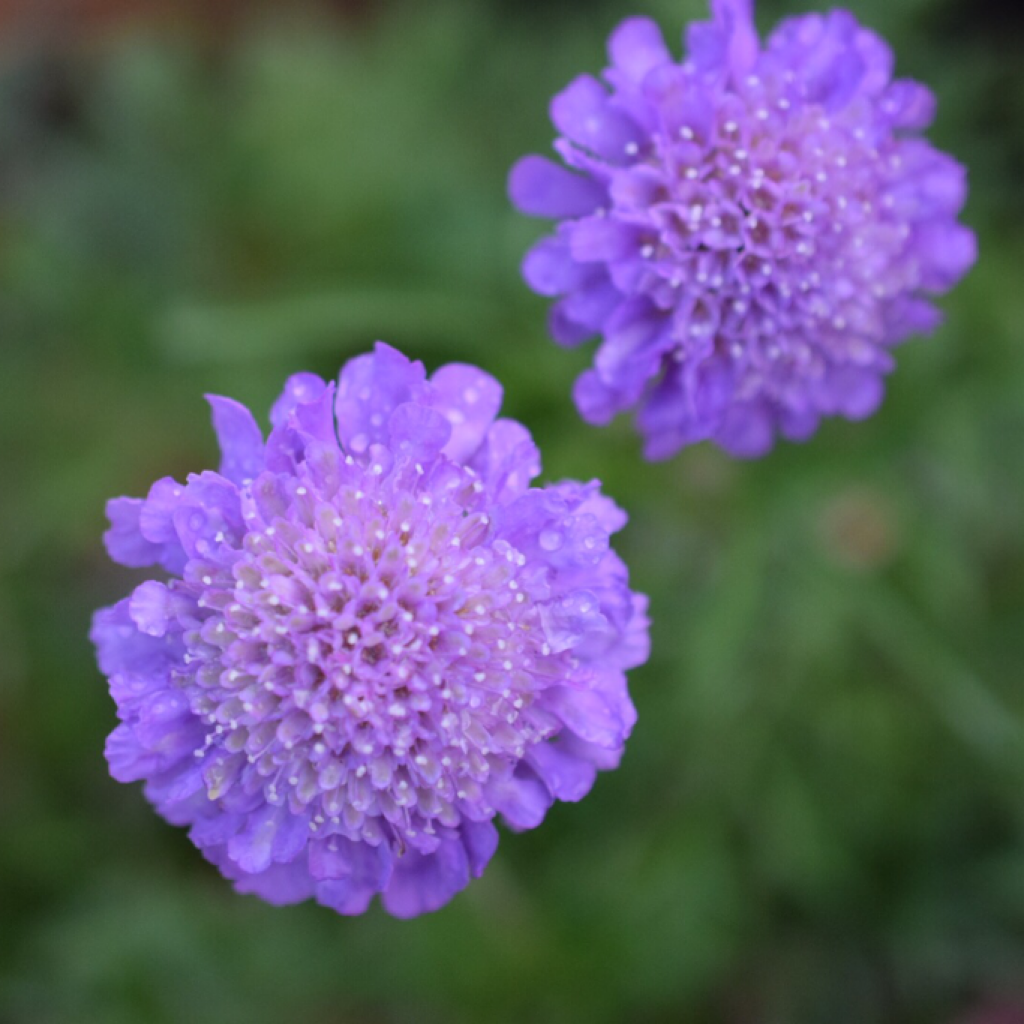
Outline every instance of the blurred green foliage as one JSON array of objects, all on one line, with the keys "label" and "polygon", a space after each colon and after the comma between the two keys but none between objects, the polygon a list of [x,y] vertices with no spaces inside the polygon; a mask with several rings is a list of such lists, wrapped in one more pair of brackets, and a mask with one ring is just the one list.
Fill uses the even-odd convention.
[{"label": "blurred green foliage", "polygon": [[[949,321],[935,337],[906,346],[882,411],[867,424],[827,423],[813,441],[748,465],[701,446],[664,465],[644,465],[627,421],[599,431],[580,424],[567,396],[589,353],[559,351],[544,336],[545,305],[519,283],[517,260],[541,229],[508,209],[504,175],[518,154],[550,145],[547,98],[576,73],[601,67],[605,34],[632,9],[625,2],[516,4],[392,3],[359,28],[309,14],[252,21],[224,46],[141,32],[70,53],[10,42],[0,58],[0,1021],[24,1024],[545,1021],[674,1021],[749,1024],[858,1024],[951,1021],[980,1000],[1024,993],[1024,330],[1022,165],[1024,97],[1018,34],[949,0],[862,0],[856,13],[895,43],[899,72],[929,80],[941,97],[935,139],[973,169],[969,220],[981,231],[982,263],[945,305]],[[308,368],[328,376],[379,336],[433,366],[454,359],[478,362],[506,384],[505,412],[528,423],[543,450],[546,478],[599,476],[632,517],[617,545],[653,604],[653,658],[631,681],[641,718],[621,770],[604,776],[583,804],[557,806],[536,832],[505,836],[487,875],[440,913],[405,924],[376,911],[352,921],[313,906],[275,909],[235,894],[177,831],[106,774],[101,745],[115,718],[86,638],[91,610],[119,598],[138,577],[108,564],[99,541],[107,496],[144,493],[153,478],[211,466],[217,457],[201,393],[219,391],[266,410],[286,374]],[[699,0],[648,0],[670,34],[703,10]],[[762,25],[810,4],[763,2]]]}]

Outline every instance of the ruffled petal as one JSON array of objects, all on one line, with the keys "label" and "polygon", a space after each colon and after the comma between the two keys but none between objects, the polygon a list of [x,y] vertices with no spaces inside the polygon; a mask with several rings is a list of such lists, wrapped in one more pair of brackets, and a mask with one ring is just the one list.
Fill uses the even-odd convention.
[{"label": "ruffled petal", "polygon": [[182,652],[180,644],[175,637],[156,637],[140,632],[131,617],[128,598],[111,607],[101,609],[94,615],[90,638],[97,651],[98,662],[102,672],[110,677],[125,674],[163,678],[171,667],[180,659]]},{"label": "ruffled petal", "polygon": [[166,585],[157,581],[147,581],[139,586],[131,595],[128,608],[131,619],[141,632],[157,637],[163,637],[172,624],[176,625],[175,596]]},{"label": "ruffled petal", "polygon": [[275,858],[275,849],[283,839],[288,846],[294,818],[286,808],[267,804],[250,815],[244,829],[233,837],[227,844],[227,854],[241,871],[251,875],[263,872],[274,862]]},{"label": "ruffled petal", "polygon": [[711,0],[711,9],[716,23],[721,29],[726,42],[726,57],[730,71],[737,78],[747,75],[753,68],[757,60],[759,45],[753,18],[753,0]]},{"label": "ruffled petal", "polygon": [[187,558],[200,558],[210,556],[226,542],[238,543],[243,532],[240,494],[236,486],[218,474],[207,472],[190,479],[183,498],[171,514],[171,522]]},{"label": "ruffled petal", "polygon": [[395,917],[408,918],[439,909],[468,884],[470,879],[469,859],[464,844],[456,838],[442,842],[435,853],[425,856],[411,850],[397,861],[390,881],[382,896],[385,909]]},{"label": "ruffled petal", "polygon": [[924,289],[935,292],[946,291],[959,281],[976,262],[978,253],[976,234],[964,225],[949,223],[933,223],[920,226],[914,233],[914,244],[922,259],[921,285]]},{"label": "ruffled petal", "polygon": [[211,407],[214,427],[222,453],[220,473],[237,484],[250,480],[259,473],[263,465],[263,440],[262,433],[251,412],[242,404],[232,399],[214,395],[207,395],[207,400]]},{"label": "ruffled petal", "polygon": [[317,902],[345,916],[356,916],[365,913],[377,891],[372,886],[361,884],[350,878],[318,882],[315,887],[315,895]]},{"label": "ruffled petal", "polygon": [[296,408],[300,405],[314,402],[322,396],[328,386],[321,377],[304,371],[289,377],[281,394],[272,407],[270,414],[270,420],[273,427],[283,426]]},{"label": "ruffled petal", "polygon": [[660,371],[664,355],[676,346],[672,322],[645,299],[638,299],[622,304],[606,327],[604,340],[595,357],[594,367],[605,381],[615,381],[617,387],[632,393]]},{"label": "ruffled petal", "polygon": [[926,130],[934,120],[936,112],[936,101],[934,92],[922,84],[911,80],[900,79],[890,84],[881,103],[881,110],[889,120],[893,128],[914,131]]},{"label": "ruffled petal", "polygon": [[427,390],[426,374],[422,363],[411,361],[395,349],[379,341],[372,353],[350,360],[342,370],[339,380],[336,403],[336,412],[338,436],[346,450],[357,455],[363,455],[372,444],[386,444],[389,437],[389,422],[392,412],[401,404],[425,399]]},{"label": "ruffled petal", "polygon": [[542,239],[528,251],[522,265],[522,275],[528,286],[538,294],[550,297],[561,295],[580,285],[588,275],[588,269],[583,267],[574,260],[565,239],[560,236],[549,236]]},{"label": "ruffled petal", "polygon": [[270,904],[279,906],[288,905],[303,901],[314,895],[315,886],[304,864],[299,860],[288,863],[276,863],[257,873],[239,873],[235,879],[235,888],[239,893],[256,895]]},{"label": "ruffled petal", "polygon": [[591,262],[596,263],[615,261],[634,254],[638,249],[640,236],[638,228],[615,219],[594,216],[585,218],[574,224],[568,234],[572,256],[575,260],[585,263]]},{"label": "ruffled petal", "polygon": [[839,110],[849,102],[862,86],[866,75],[872,70],[868,62],[869,53],[862,53],[856,44],[860,27],[853,15],[846,11],[833,11],[826,15],[812,14],[788,19],[781,23],[769,39],[768,46],[801,81],[808,101],[821,104],[830,112]]},{"label": "ruffled petal", "polygon": [[565,297],[553,307],[567,321],[576,325],[589,336],[605,328],[622,301],[622,296],[608,279],[602,275],[594,275],[592,280]]},{"label": "ruffled petal", "polygon": [[602,612],[597,597],[590,591],[580,590],[539,605],[540,618],[545,637],[551,649],[557,653],[583,645],[598,643],[600,639],[613,638],[616,634],[608,620]]},{"label": "ruffled petal", "polygon": [[130,726],[122,723],[109,734],[105,746],[105,753],[111,776],[118,781],[127,783],[142,780],[159,771],[164,767],[164,760],[160,754],[146,748],[139,742]]},{"label": "ruffled petal", "polygon": [[565,137],[614,163],[624,163],[642,140],[643,132],[627,117],[612,107],[607,91],[598,80],[587,74],[579,77],[553,99],[550,112],[553,123]]},{"label": "ruffled petal", "polygon": [[639,85],[652,69],[671,61],[671,55],[666,45],[660,28],[652,19],[645,17],[632,17],[620,24],[610,38],[608,50],[612,65],[628,79]]},{"label": "ruffled petal", "polygon": [[724,414],[715,433],[716,440],[729,453],[739,458],[759,458],[770,451],[774,443],[772,414],[766,404],[758,402],[749,402],[731,406]]},{"label": "ruffled petal", "polygon": [[159,563],[163,557],[164,547],[145,538],[140,531],[139,520],[145,502],[141,499],[122,497],[107,501],[106,513],[111,525],[104,535],[104,543],[111,558],[123,565],[134,568],[144,567]]},{"label": "ruffled petal", "polygon": [[963,207],[967,193],[967,176],[965,168],[950,156],[940,152],[923,140],[907,140],[901,145],[899,157],[901,170],[899,177],[887,189],[884,202],[891,213],[911,221],[953,218]]},{"label": "ruffled petal", "polygon": [[[571,731],[585,741],[606,748],[618,748],[624,743],[632,724],[624,714],[626,709],[623,703],[614,699],[614,695],[596,689],[586,689],[573,686],[555,686],[544,692],[545,706],[557,715]],[[635,712],[629,704],[630,717],[635,717]]]},{"label": "ruffled petal", "polygon": [[609,385],[596,370],[590,369],[583,372],[577,379],[573,388],[573,398],[582,418],[593,425],[605,425],[611,422],[617,414],[634,404],[639,399],[642,388],[635,387],[631,390],[625,390]]},{"label": "ruffled petal", "polygon": [[884,396],[884,386],[882,378],[874,371],[854,367],[838,367],[829,372],[829,412],[835,411],[850,419],[858,420],[872,415],[878,408]]},{"label": "ruffled petal", "polygon": [[487,433],[484,443],[468,463],[480,476],[497,501],[505,502],[524,492],[541,470],[539,452],[528,430],[516,421],[498,418]]},{"label": "ruffled petal", "polygon": [[277,473],[293,473],[300,464],[306,461],[310,446],[317,445],[327,449],[338,449],[334,420],[334,384],[324,385],[318,378],[314,378],[320,386],[310,384],[302,386],[304,393],[320,392],[308,401],[299,402],[291,407],[286,417],[276,424],[268,439],[264,461],[267,469]]},{"label": "ruffled petal", "polygon": [[903,296],[889,304],[884,311],[886,340],[890,344],[895,344],[914,334],[931,334],[942,322],[942,313],[935,305],[925,299]]},{"label": "ruffled petal", "polygon": [[473,366],[462,364],[450,364],[440,368],[430,379],[434,392],[434,407],[443,414],[451,425],[451,435],[444,448],[444,455],[458,463],[465,463],[480,448],[500,409],[503,393],[501,386],[494,378]]},{"label": "ruffled petal", "polygon": [[607,193],[601,185],[592,179],[571,172],[542,156],[532,155],[520,159],[513,167],[509,177],[508,192],[513,205],[525,214],[540,217],[580,217],[591,213],[607,201]]},{"label": "ruffled petal", "polygon": [[480,877],[496,850],[498,843],[498,832],[495,826],[490,822],[475,822],[464,820],[460,826],[460,833],[468,856],[471,873],[475,877]]},{"label": "ruffled petal", "polygon": [[222,847],[246,825],[247,815],[238,813],[215,812],[199,819],[192,825],[189,834],[190,838],[202,851],[209,847]]},{"label": "ruffled petal", "polygon": [[549,332],[556,343],[567,348],[575,347],[592,338],[596,334],[596,329],[581,323],[571,315],[567,300],[561,300],[553,305],[549,311],[547,323]]},{"label": "ruffled petal", "polygon": [[552,795],[546,786],[530,771],[520,767],[515,774],[507,778],[495,780],[487,787],[487,795],[495,808],[512,828],[519,830],[532,829],[541,823],[553,801]]},{"label": "ruffled petal", "polygon": [[344,915],[361,914],[366,910],[373,896],[385,889],[391,877],[393,859],[387,845],[372,847],[364,843],[353,842],[340,835],[309,844],[309,872],[316,883],[316,900]]},{"label": "ruffled petal", "polygon": [[413,402],[398,405],[389,418],[390,450],[397,455],[403,455],[412,459],[426,461],[439,454],[449,442],[452,435],[452,425],[444,415],[435,409]]},{"label": "ruffled petal", "polygon": [[575,755],[557,742],[541,743],[531,749],[527,756],[528,762],[555,798],[564,801],[575,802],[583,798],[591,789],[596,778],[596,765]]}]

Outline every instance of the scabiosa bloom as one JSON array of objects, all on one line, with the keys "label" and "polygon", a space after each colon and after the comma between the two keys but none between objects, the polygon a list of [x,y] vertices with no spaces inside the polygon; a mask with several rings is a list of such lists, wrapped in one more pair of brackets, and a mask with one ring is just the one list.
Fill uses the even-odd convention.
[{"label": "scabiosa bloom", "polygon": [[106,744],[111,773],[120,781],[145,780],[147,796],[166,820],[190,827],[190,838],[240,889],[279,904],[312,898],[345,914],[361,913],[378,891],[389,912],[403,918],[438,908],[482,871],[497,846],[496,814],[516,830],[537,826],[554,799],[578,800],[590,789],[597,769],[615,767],[635,719],[623,671],[647,659],[646,600],[629,589],[626,568],[607,543],[627,518],[594,484],[529,485],[540,469],[537,449],[520,423],[496,418],[502,392],[496,381],[471,365],[446,365],[427,380],[423,366],[383,345],[344,366],[337,390],[310,373],[291,377],[271,413],[272,430],[266,443],[247,408],[225,397],[210,398],[223,456],[220,471],[157,481],[145,499],[113,499],[106,542],[112,558],[129,566],[161,565],[172,578],[143,582],[128,598],[96,614],[92,635],[121,720]]},{"label": "scabiosa bloom", "polygon": [[603,335],[593,366],[578,379],[574,397],[585,420],[600,424],[635,406],[649,459],[666,458],[687,444],[710,438],[736,456],[765,454],[777,433],[797,441],[811,436],[823,416],[865,417],[878,408],[895,343],[936,326],[940,316],[926,296],[948,290],[976,259],[975,236],[955,221],[967,191],[964,169],[919,136],[935,113],[933,95],[919,83],[891,78],[893,55],[885,43],[844,11],[786,19],[760,47],[753,23],[752,0],[711,0],[713,22],[694,24],[688,31],[689,60],[675,64],[655,23],[642,17],[625,21],[611,37],[607,86],[590,76],[579,77],[551,103],[552,119],[561,136],[554,146],[570,170],[537,155],[521,159],[510,176],[510,197],[523,212],[560,220],[555,236],[542,240],[525,259],[524,276],[535,292],[560,298],[551,311],[550,331],[565,346]]}]

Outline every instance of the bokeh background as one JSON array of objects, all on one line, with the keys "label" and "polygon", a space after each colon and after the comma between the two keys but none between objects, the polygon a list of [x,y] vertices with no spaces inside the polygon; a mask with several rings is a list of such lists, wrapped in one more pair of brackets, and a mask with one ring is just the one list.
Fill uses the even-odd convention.
[{"label": "bokeh background", "polygon": [[[325,4],[147,0],[0,2],[0,1020],[7,1024],[441,1024],[490,1021],[770,1024],[1020,1024],[1024,1019],[1024,78],[1024,18],[1009,5],[971,0],[850,0],[858,16],[894,42],[900,73],[929,81],[941,99],[933,138],[971,167],[970,223],[980,231],[981,263],[945,304],[947,323],[935,336],[903,347],[883,410],[867,424],[827,423],[807,446],[785,445],[759,463],[736,463],[703,445],[664,465],[644,465],[628,421],[597,431],[579,423],[567,394],[590,353],[558,351],[544,336],[545,305],[518,281],[518,259],[543,226],[514,215],[505,198],[505,173],[518,154],[548,147],[547,98],[578,72],[602,68],[606,34],[627,13],[652,13],[676,41],[684,22],[704,14],[702,0],[386,0]],[[486,875],[436,915],[402,924],[375,910],[353,921],[311,905],[275,909],[234,893],[178,831],[153,815],[139,790],[110,780],[101,751],[115,714],[86,637],[91,610],[118,598],[141,577],[108,564],[100,540],[107,496],[145,493],[152,479],[216,464],[203,392],[223,392],[265,411],[286,374],[307,368],[328,376],[380,337],[428,363],[475,361],[505,382],[505,410],[535,431],[549,479],[600,476],[633,518],[617,544],[653,605],[653,658],[631,681],[641,718],[620,771],[604,775],[583,804],[555,806],[540,830],[505,837]],[[811,8],[808,0],[762,0],[760,25]]]}]

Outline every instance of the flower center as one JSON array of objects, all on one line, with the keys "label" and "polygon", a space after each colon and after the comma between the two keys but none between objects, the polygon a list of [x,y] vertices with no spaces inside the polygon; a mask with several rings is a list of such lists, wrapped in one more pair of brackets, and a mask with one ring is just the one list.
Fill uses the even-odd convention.
[{"label": "flower center", "polygon": [[487,781],[551,732],[549,723],[532,707],[533,695],[559,658],[548,651],[534,598],[543,594],[522,571],[526,559],[510,545],[494,538],[489,516],[475,509],[481,487],[471,471],[446,463],[434,465],[434,479],[408,464],[365,466],[338,456],[329,473],[300,470],[298,477],[261,476],[243,502],[248,532],[227,567],[189,565],[183,587],[195,597],[199,623],[185,633],[187,669],[177,682],[210,732],[198,751],[209,798],[220,799],[237,785],[308,817],[312,832],[325,829],[376,842],[385,837],[416,841],[459,823],[461,812],[477,817],[493,814],[486,797]]},{"label": "flower center", "polygon": [[899,157],[882,154],[871,141],[863,111],[853,107],[832,119],[821,106],[797,98],[798,83],[751,76],[732,93],[719,96],[712,114],[700,110],[671,122],[667,114],[647,159],[630,170],[634,186],[621,191],[618,212],[638,227],[639,264],[632,286],[675,317],[673,336],[681,357],[717,354],[738,364],[762,382],[784,382],[786,367],[820,375],[826,363],[872,363],[885,334],[883,302],[916,286],[914,261],[904,258],[910,229],[893,213],[896,203],[890,191],[900,174]]}]

